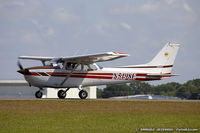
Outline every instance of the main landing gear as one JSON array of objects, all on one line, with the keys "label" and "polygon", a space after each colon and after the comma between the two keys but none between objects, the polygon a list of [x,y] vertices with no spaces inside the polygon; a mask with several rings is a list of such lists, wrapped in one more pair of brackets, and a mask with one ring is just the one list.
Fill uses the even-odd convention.
[{"label": "main landing gear", "polygon": [[42,89],[41,87],[39,91],[36,91],[35,96],[37,98],[42,98],[43,94]]},{"label": "main landing gear", "polygon": [[83,90],[80,90],[79,95],[80,98],[82,99],[86,99],[88,95],[87,91]]},{"label": "main landing gear", "polygon": [[82,99],[86,99],[88,95],[87,91],[86,91],[82,89],[82,85],[81,85],[77,88],[80,90],[79,93],[79,97]]},{"label": "main landing gear", "polygon": [[71,88],[66,89],[68,90],[59,90],[57,94],[57,95],[60,99],[64,99],[66,96],[67,91]]},{"label": "main landing gear", "polygon": [[[64,99],[66,97],[67,93],[67,91],[71,88],[66,89],[68,90],[59,90],[57,94],[60,99]],[[86,99],[88,95],[87,91],[86,91],[82,89],[81,88],[80,86],[79,89],[80,90],[79,93],[79,97],[82,99]]]}]

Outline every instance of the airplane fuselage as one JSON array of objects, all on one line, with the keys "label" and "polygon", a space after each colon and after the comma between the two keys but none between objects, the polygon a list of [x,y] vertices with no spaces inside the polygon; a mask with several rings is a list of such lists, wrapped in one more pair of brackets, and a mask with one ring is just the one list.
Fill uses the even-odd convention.
[{"label": "airplane fuselage", "polygon": [[[111,84],[120,83],[125,83],[132,82],[136,80],[143,81],[156,80],[160,80],[161,78],[162,77],[148,77],[147,74],[152,74],[152,72],[145,71],[132,68],[103,68],[98,70],[86,71],[74,71],[71,75],[69,70],[59,69],[55,69],[54,67],[46,66],[43,66],[39,67],[27,68],[29,71],[29,73],[24,75],[25,78],[28,82],[31,85],[42,88],[44,87],[63,88],[67,88],[78,87],[79,85],[86,86],[94,86]],[[63,81],[68,75],[69,77],[65,83],[61,85]],[[163,76],[162,78],[163,78],[167,76]]]}]

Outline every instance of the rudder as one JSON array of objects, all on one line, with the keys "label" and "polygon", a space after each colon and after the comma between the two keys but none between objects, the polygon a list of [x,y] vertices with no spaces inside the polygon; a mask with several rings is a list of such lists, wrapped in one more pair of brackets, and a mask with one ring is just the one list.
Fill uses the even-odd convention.
[{"label": "rudder", "polygon": [[157,66],[159,68],[159,72],[162,73],[171,73],[171,72],[175,59],[180,46],[180,44],[177,44],[168,42],[161,50],[153,59],[153,60],[146,64],[148,66]]}]

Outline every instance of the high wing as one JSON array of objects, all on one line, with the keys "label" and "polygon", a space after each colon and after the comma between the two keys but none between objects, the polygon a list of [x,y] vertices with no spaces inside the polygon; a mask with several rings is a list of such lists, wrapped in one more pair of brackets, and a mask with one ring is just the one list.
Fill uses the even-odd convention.
[{"label": "high wing", "polygon": [[20,56],[19,59],[23,59],[34,60],[46,61],[50,61],[56,57],[49,57],[35,56]]},{"label": "high wing", "polygon": [[119,58],[129,56],[128,54],[116,52],[109,52],[100,54],[88,55],[79,56],[71,57],[66,57],[62,58],[63,61],[75,63],[80,63],[89,64],[97,62],[101,62],[114,60]]},{"label": "high wing", "polygon": [[35,60],[39,60],[43,62],[48,61],[65,62],[78,63],[87,64],[91,64],[97,62],[109,61],[117,59],[123,57],[129,56],[128,54],[116,52],[108,52],[99,54],[85,55],[77,56],[67,57],[63,57],[59,58],[53,57],[49,57],[33,56],[20,56],[19,59],[24,59]]}]

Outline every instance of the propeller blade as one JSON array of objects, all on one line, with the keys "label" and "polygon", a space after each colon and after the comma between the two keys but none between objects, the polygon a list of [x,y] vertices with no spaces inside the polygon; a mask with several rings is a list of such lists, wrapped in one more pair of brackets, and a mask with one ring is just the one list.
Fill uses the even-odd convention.
[{"label": "propeller blade", "polygon": [[23,69],[23,67],[19,60],[18,60],[17,64],[20,69]]}]

